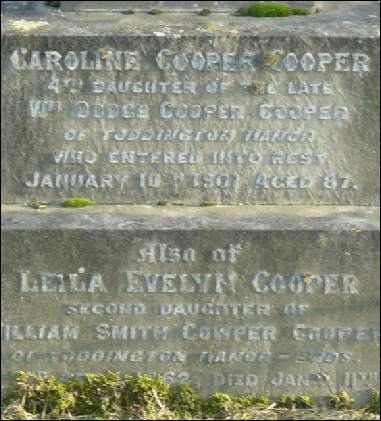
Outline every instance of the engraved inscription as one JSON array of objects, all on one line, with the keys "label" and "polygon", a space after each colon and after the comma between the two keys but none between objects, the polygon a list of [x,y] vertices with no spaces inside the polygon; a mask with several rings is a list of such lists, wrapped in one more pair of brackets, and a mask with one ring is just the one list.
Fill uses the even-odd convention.
[{"label": "engraved inscription", "polygon": [[[36,307],[35,322],[13,313],[10,321],[2,323],[1,331],[5,360],[30,375],[37,373],[46,378],[53,374],[63,381],[72,373],[81,378],[85,372],[119,371],[138,374],[145,373],[152,377],[161,374],[166,383],[174,385],[189,382],[198,390],[205,391],[211,387],[218,391],[234,388],[237,392],[249,387],[275,394],[293,389],[295,393],[312,388],[318,382],[329,387],[332,381],[354,390],[379,384],[378,373],[363,365],[362,343],[369,349],[379,346],[380,335],[378,324],[350,314],[345,321],[334,315],[336,298],[356,302],[366,293],[368,283],[363,281],[361,273],[296,272],[268,270],[253,267],[253,246],[243,239],[239,241],[230,238],[219,243],[211,242],[206,249],[198,241],[142,240],[123,251],[126,258],[118,271],[104,269],[105,273],[84,266],[66,271],[60,269],[38,272],[23,269],[14,278],[13,291],[22,303],[46,303]],[[59,304],[54,312],[44,310],[48,303],[57,298]],[[211,269],[208,273],[198,270],[204,263]],[[321,310],[327,304],[330,310],[327,318]],[[37,346],[30,350],[31,340]],[[60,370],[63,363],[66,371]]]},{"label": "engraved inscription", "polygon": [[87,292],[91,293],[98,292],[107,293],[107,289],[104,285],[102,278],[100,274],[93,274],[88,277],[88,279],[84,279],[84,275],[81,273],[75,273],[66,275],[62,274],[54,274],[42,273],[35,279],[31,279],[28,272],[20,272],[21,277],[20,292],[33,292],[54,293],[58,292],[62,293],[71,292],[78,292],[76,293]]},{"label": "engraved inscription", "polygon": [[270,380],[271,385],[276,386],[284,385],[289,386],[309,386],[309,375],[304,375],[288,373],[278,372],[272,380]]},{"label": "engraved inscription", "polygon": [[94,51],[79,51],[81,52],[70,51],[65,54],[62,54],[56,51],[45,51],[43,52],[35,50],[29,51],[25,48],[21,48],[13,51],[10,57],[13,66],[15,70],[23,70],[71,71],[79,70],[94,71],[100,71],[105,70],[109,71],[116,70],[122,70],[127,71],[140,69],[139,58],[137,52],[127,51],[108,51],[104,50]]},{"label": "engraved inscription", "polygon": [[106,323],[102,323],[94,327],[94,334],[96,339],[103,340],[145,340],[149,339],[160,340],[167,340],[167,326],[126,326],[110,325]]},{"label": "engraved inscription", "polygon": [[192,323],[188,323],[182,327],[183,339],[188,340],[209,340],[211,339],[219,341],[231,341],[229,340],[238,341],[242,340],[255,341],[275,341],[276,327],[265,327],[251,326],[247,327],[241,326],[198,326]]},{"label": "engraved inscription", "polygon": [[28,325],[24,326],[10,325],[2,325],[1,330],[2,340],[70,340],[78,339],[79,326],[55,325],[40,326]]},{"label": "engraved inscription", "polygon": [[[368,195],[368,204],[375,200],[368,187],[370,178],[357,169],[357,153],[370,153],[362,148],[358,138],[361,131],[354,128],[357,111],[347,87],[357,85],[377,70],[370,55],[359,47],[355,51],[318,49],[302,50],[273,45],[269,47],[254,45],[231,48],[179,47],[175,45],[145,48],[133,47],[125,50],[109,46],[87,50],[29,49],[19,45],[7,52],[9,71],[21,83],[33,76],[35,86],[39,86],[40,96],[32,89],[26,89],[26,117],[30,127],[38,127],[39,139],[32,129],[27,141],[37,145],[34,156],[19,172],[19,176],[10,180],[18,197],[33,197],[37,194],[44,200],[87,194],[102,203],[139,203],[155,204],[162,199],[196,205],[205,199],[222,204],[240,203],[247,204],[320,204],[363,203],[362,195]],[[374,155],[367,157],[367,162],[374,161]]]},{"label": "engraved inscription", "polygon": [[164,293],[207,293],[230,294],[234,293],[234,274],[225,275],[221,273],[193,274],[180,273],[164,274],[145,274],[140,271],[126,271],[126,283],[125,292],[132,293],[155,293],[159,292]]}]

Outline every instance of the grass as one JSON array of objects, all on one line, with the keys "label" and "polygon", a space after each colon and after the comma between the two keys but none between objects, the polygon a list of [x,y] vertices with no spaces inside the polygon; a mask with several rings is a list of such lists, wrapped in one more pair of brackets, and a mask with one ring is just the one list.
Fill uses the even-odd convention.
[{"label": "grass", "polygon": [[204,420],[317,420],[372,420],[379,419],[380,403],[380,395],[374,388],[370,393],[369,404],[360,409],[347,409],[353,406],[352,398],[344,391],[336,395],[327,396],[330,407],[320,408],[307,396],[294,397],[283,395],[274,400],[264,396],[247,396],[231,397],[220,392],[203,398],[188,384],[172,387],[164,383],[161,377],[153,378],[143,375],[137,378],[110,372],[104,375],[87,375],[82,379],[71,378],[67,383],[60,383],[53,377],[45,379],[35,376],[29,377],[21,371],[17,376],[15,383],[2,398],[2,420],[41,420],[45,419],[78,420],[100,419],[105,420],[137,420],[141,419],[174,420]]}]

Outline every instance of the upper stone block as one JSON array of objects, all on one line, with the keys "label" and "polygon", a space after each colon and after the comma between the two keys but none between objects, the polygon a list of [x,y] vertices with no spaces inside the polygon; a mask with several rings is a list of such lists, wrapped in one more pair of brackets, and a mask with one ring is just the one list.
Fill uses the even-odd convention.
[{"label": "upper stone block", "polygon": [[56,202],[72,196],[88,197],[100,203],[137,204],[154,204],[162,200],[192,204],[203,202],[258,204],[379,205],[379,38],[362,34],[367,26],[345,25],[335,35],[327,36],[316,31],[332,31],[338,23],[338,17],[330,19],[330,15],[284,18],[264,19],[258,25],[258,19],[231,17],[213,19],[213,25],[197,15],[182,23],[163,17],[159,22],[144,15],[85,14],[88,18],[63,16],[52,25],[35,31],[33,36],[8,26],[2,42],[2,199],[6,204],[37,200]]}]

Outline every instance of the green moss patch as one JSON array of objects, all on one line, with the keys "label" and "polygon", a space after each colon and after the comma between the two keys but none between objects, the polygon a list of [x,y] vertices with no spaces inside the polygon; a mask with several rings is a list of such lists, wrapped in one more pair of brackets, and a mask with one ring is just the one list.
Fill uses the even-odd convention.
[{"label": "green moss patch", "polygon": [[211,14],[211,10],[209,9],[202,9],[199,13],[199,15],[204,16],[209,16]]},{"label": "green moss patch", "polygon": [[121,14],[128,15],[136,14],[134,13],[136,12],[132,9],[127,9],[129,10],[122,11]]},{"label": "green moss patch", "polygon": [[218,204],[217,202],[207,201],[202,201],[200,204],[200,206],[217,206]]},{"label": "green moss patch", "polygon": [[85,198],[69,198],[71,199],[67,199],[63,204],[64,207],[69,208],[80,208],[95,205],[95,202]]},{"label": "green moss patch", "polygon": [[162,13],[162,11],[158,9],[153,9],[149,11],[148,14],[153,15],[158,15]]},{"label": "green moss patch", "polygon": [[303,8],[294,8],[284,3],[271,2],[267,3],[260,1],[252,5],[242,8],[238,10],[237,15],[241,16],[262,17],[287,17],[293,15],[310,15],[310,10]]},{"label": "green moss patch", "polygon": [[292,8],[292,15],[299,15],[303,16],[310,15],[311,13],[308,9],[304,8],[299,8],[300,7],[296,8]]}]

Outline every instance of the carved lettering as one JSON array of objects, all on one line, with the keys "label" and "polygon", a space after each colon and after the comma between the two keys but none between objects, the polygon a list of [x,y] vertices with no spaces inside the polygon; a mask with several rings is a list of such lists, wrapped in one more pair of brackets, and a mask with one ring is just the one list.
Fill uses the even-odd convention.
[{"label": "carved lettering", "polygon": [[100,323],[94,327],[94,338],[101,340],[167,340],[168,330],[168,326],[128,326],[110,325],[106,323]]},{"label": "carved lettering", "polygon": [[380,327],[354,327],[347,326],[333,327],[308,327],[303,324],[297,324],[292,327],[292,336],[294,340],[301,341],[344,341],[348,340],[363,341],[380,341]]},{"label": "carved lettering", "polygon": [[104,174],[99,175],[93,174],[76,174],[66,173],[42,174],[38,172],[34,172],[31,176],[31,179],[25,182],[25,186],[33,188],[40,187],[47,188],[45,187],[54,188],[66,188],[70,187],[79,188],[81,187],[86,188],[98,188],[96,189],[115,188],[122,189],[129,176],[126,174],[122,175]]},{"label": "carved lettering", "polygon": [[24,48],[21,48],[13,51],[10,57],[14,70],[32,70],[65,71],[87,70],[92,71],[101,71],[105,70],[110,71],[118,70],[129,71],[140,69],[139,57],[137,52],[127,51],[107,51],[103,50],[95,51],[84,51],[78,52],[70,51],[63,55],[56,51],[46,51],[42,52],[37,50],[30,51]]},{"label": "carved lettering", "polygon": [[243,316],[270,316],[270,306],[267,304],[246,304],[236,303],[222,304],[208,303],[204,304],[194,303],[185,303],[187,304],[179,303],[175,304],[165,303],[161,303],[159,306],[159,315],[196,315],[200,314],[218,316],[224,315]]},{"label": "carved lettering", "polygon": [[144,104],[125,104],[121,105],[117,104],[90,104],[84,101],[77,101],[74,105],[74,111],[76,118],[81,118],[81,119],[90,117],[98,119],[114,119],[118,118],[129,119],[149,119],[148,109],[148,105]]},{"label": "carved lettering", "polygon": [[20,290],[22,292],[60,293],[80,293],[84,292],[91,293],[108,293],[100,274],[90,274],[87,278],[81,273],[66,274],[42,273],[33,278],[28,272],[20,272],[21,277]]},{"label": "carved lettering", "polygon": [[250,326],[248,327],[242,326],[198,326],[192,323],[188,323],[182,326],[183,339],[188,340],[207,340],[228,341],[232,340],[237,341],[245,340],[250,341],[276,341],[275,335],[277,330],[275,327]]},{"label": "carved lettering", "polygon": [[259,118],[269,120],[269,119],[282,120],[288,119],[291,120],[307,120],[311,119],[326,120],[347,120],[349,112],[347,108],[343,105],[327,106],[320,106],[308,105],[302,106],[294,105],[290,106],[286,105],[276,105],[265,103],[258,106],[258,114]]},{"label": "carved lettering", "polygon": [[119,304],[115,303],[109,303],[105,304],[101,303],[95,303],[93,304],[70,304],[66,306],[66,314],[73,315],[78,314],[82,315],[86,314],[102,315],[100,314],[115,315],[141,315],[146,313],[146,308],[145,304],[141,303],[136,304],[126,303]]},{"label": "carved lettering", "polygon": [[298,55],[293,52],[284,53],[283,50],[274,50],[272,53],[279,58],[280,65],[275,69],[278,71],[284,71],[291,72],[295,71],[314,72],[325,72],[328,70],[336,72],[366,72],[370,71],[369,65],[370,59],[368,55],[361,53],[335,53],[333,54],[325,52],[313,54],[309,52],[307,52],[301,55]]},{"label": "carved lettering", "polygon": [[240,351],[236,352],[227,352],[225,351],[213,352],[204,351],[199,354],[198,360],[199,362],[216,363],[226,363],[251,362],[270,363],[271,353],[265,352],[258,352],[260,353],[252,352],[244,352]]},{"label": "carved lettering", "polygon": [[225,275],[221,273],[195,274],[180,273],[164,274],[147,274],[140,271],[125,271],[126,283],[125,292],[132,293],[181,293],[185,292],[198,293],[209,293],[230,294],[234,293],[234,274]]},{"label": "carved lettering", "polygon": [[282,385],[291,386],[309,386],[309,375],[303,374],[294,374],[281,372],[277,372],[275,376],[275,377],[270,380],[270,384],[277,387]]},{"label": "carved lettering", "polygon": [[50,351],[49,354],[50,360],[55,363],[60,361],[69,362],[148,362],[146,363],[155,362],[180,363],[185,361],[187,356],[187,352],[177,351],[139,351],[141,350],[133,351],[122,351],[114,350],[110,351],[92,350],[81,350],[77,352],[73,351]]},{"label": "carved lettering", "polygon": [[224,385],[231,386],[253,386],[257,384],[258,380],[258,376],[254,374],[241,374],[237,373],[231,374],[226,374],[217,372],[213,372],[213,386],[220,386]]},{"label": "carved lettering", "polygon": [[63,325],[27,325],[23,326],[13,325],[1,325],[1,336],[2,340],[70,340],[74,340],[78,339],[79,330],[79,326]]},{"label": "carved lettering", "polygon": [[192,120],[199,119],[207,119],[212,116],[219,119],[231,119],[229,120],[243,119],[245,114],[244,107],[240,105],[227,105],[211,104],[207,105],[195,104],[177,104],[175,105],[170,102],[162,102],[159,107],[160,116],[165,119],[183,119],[188,118]]},{"label": "carved lettering", "polygon": [[279,274],[270,274],[266,271],[260,271],[255,274],[251,282],[255,292],[260,293],[283,293],[306,294],[318,293],[329,294],[358,294],[359,281],[354,275],[346,274],[332,274],[328,275],[306,274],[294,274],[290,276],[286,276]]}]

